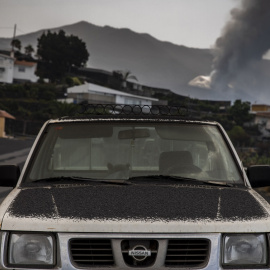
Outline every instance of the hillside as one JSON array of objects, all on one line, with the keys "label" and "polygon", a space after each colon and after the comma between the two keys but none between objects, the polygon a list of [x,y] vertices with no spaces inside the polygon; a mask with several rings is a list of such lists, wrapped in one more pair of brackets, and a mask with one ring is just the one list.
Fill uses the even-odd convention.
[{"label": "hillside", "polygon": [[[83,21],[74,24],[51,29],[51,31],[56,31],[62,29],[68,34],[72,34],[77,36],[85,42],[90,55],[88,67],[102,69],[110,71],[117,70],[129,70],[138,78],[139,83],[151,86],[170,89],[176,93],[202,99],[227,99],[242,98],[248,100],[253,99],[253,90],[250,85],[242,82],[237,84],[237,90],[233,89],[229,92],[223,93],[208,89],[197,88],[188,86],[188,82],[198,75],[210,75],[213,57],[210,50],[202,49],[190,48],[158,40],[148,34],[134,32],[128,29],[118,29],[107,26],[103,27],[97,26]],[[262,100],[270,100],[268,92],[268,86],[270,82],[268,76],[261,78],[261,73],[257,74],[259,70],[263,70],[262,74],[269,74],[270,70],[270,61],[264,61],[263,65],[259,66],[252,75],[256,77],[252,80],[257,89],[261,88]],[[44,30],[16,37],[21,40],[23,46],[30,44],[35,47],[37,43],[37,38],[42,34]],[[11,40],[0,38],[0,49],[8,48]]]},{"label": "hillside", "polygon": [[[207,75],[210,71],[212,56],[208,50],[195,49],[160,41],[147,34],[139,34],[127,29],[118,29],[107,26],[101,27],[85,22],[78,23],[52,29],[50,31],[57,31],[62,28],[68,34],[78,35],[87,45],[90,56],[88,66],[90,67],[104,69],[109,71],[118,70],[129,70],[138,78],[139,83],[162,88],[168,88],[176,91],[194,77],[202,73]],[[16,37],[21,40],[23,47],[30,44],[36,48],[37,42],[37,38],[40,37],[44,30]],[[0,38],[0,48],[8,48],[11,40]]]}]

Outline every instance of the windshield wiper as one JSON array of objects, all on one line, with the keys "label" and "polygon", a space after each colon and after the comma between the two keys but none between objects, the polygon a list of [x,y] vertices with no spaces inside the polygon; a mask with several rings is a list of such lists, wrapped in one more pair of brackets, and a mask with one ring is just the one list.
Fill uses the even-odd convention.
[{"label": "windshield wiper", "polygon": [[67,180],[76,181],[87,181],[101,183],[115,184],[122,185],[127,185],[131,184],[131,183],[125,180],[119,179],[121,180],[113,179],[111,180],[91,178],[74,176],[66,177],[68,176],[61,176],[59,177],[54,177],[39,179],[32,182],[45,182],[50,183],[63,181]]},{"label": "windshield wiper", "polygon": [[201,183],[208,185],[222,186],[233,187],[234,185],[230,183],[224,182],[208,181],[185,177],[168,175],[147,175],[145,176],[137,176],[129,178],[128,180],[142,179],[167,179],[175,181],[190,181],[194,182]]}]

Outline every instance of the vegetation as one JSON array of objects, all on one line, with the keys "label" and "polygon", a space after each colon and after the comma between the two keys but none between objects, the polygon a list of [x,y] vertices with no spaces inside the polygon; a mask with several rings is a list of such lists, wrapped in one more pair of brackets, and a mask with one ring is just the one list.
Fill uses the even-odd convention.
[{"label": "vegetation", "polygon": [[11,43],[12,48],[16,48],[19,52],[21,49],[21,41],[18,39],[13,39],[11,42]]},{"label": "vegetation", "polygon": [[65,88],[58,87],[52,84],[21,84],[17,85],[0,85],[0,108],[7,111],[16,117],[16,121],[12,120],[8,120],[8,130],[6,130],[8,134],[17,133],[24,134],[26,133],[36,135],[38,131],[44,122],[51,118],[55,118],[69,114],[72,109],[73,111],[74,105],[72,104],[68,104],[57,102],[56,99],[64,96]]},{"label": "vegetation", "polygon": [[231,117],[235,124],[239,126],[243,126],[245,124],[243,123],[249,122],[252,120],[253,116],[249,113],[250,109],[250,103],[248,102],[243,102],[240,100],[236,100],[231,108],[230,107],[229,113]]},{"label": "vegetation", "polygon": [[45,78],[49,79],[52,82],[58,82],[62,80],[70,70],[71,67],[81,67],[85,65],[89,57],[89,54],[86,48],[86,44],[80,39],[76,36],[67,36],[63,30],[61,30],[57,33],[51,33],[49,30],[47,33],[43,33],[41,37],[38,40],[37,51],[37,55],[39,59],[37,70],[37,76],[44,79]]},{"label": "vegetation", "polygon": [[119,71],[113,71],[113,76],[115,80],[115,82],[111,85],[119,89],[123,89],[122,88],[126,89],[127,87],[127,81],[129,80],[133,80],[138,81],[137,77],[131,73],[132,72],[127,70],[125,71],[117,70]]},{"label": "vegetation", "polygon": [[35,51],[33,47],[31,46],[33,45],[29,45],[24,48],[25,50],[25,54],[28,56],[32,56],[32,53]]},{"label": "vegetation", "polygon": [[250,141],[250,137],[249,136],[246,132],[243,127],[239,126],[236,125],[235,127],[234,125],[232,129],[228,131],[228,134],[230,138],[235,146],[248,145]]},{"label": "vegetation", "polygon": [[126,82],[128,80],[134,80],[138,81],[137,77],[133,75],[130,71],[117,71],[115,72],[119,73],[123,81]]},{"label": "vegetation", "polygon": [[[63,98],[68,84],[62,86],[54,84],[31,83],[27,84],[9,85],[0,85],[0,108],[7,111],[17,118],[14,120],[7,120],[7,134],[31,134],[36,135],[43,123],[50,118],[56,118],[61,116],[68,115],[74,110],[74,105],[65,103],[57,102],[57,98]],[[183,99],[181,103],[186,102],[196,104],[192,107],[202,120],[210,120],[217,121],[223,125],[236,148],[240,157],[243,162],[244,166],[259,164],[270,164],[270,142],[258,140],[259,132],[257,126],[245,126],[244,123],[252,119],[247,108],[248,103],[238,100],[229,108],[225,111],[220,112],[219,107],[206,101],[188,100]],[[71,85],[80,84],[79,78],[72,78],[71,81],[67,80]]]}]

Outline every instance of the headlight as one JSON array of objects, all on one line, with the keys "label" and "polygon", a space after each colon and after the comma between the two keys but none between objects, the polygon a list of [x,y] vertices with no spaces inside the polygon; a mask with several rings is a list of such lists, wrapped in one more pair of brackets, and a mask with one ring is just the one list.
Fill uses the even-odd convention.
[{"label": "headlight", "polygon": [[262,234],[229,234],[224,236],[223,247],[223,264],[228,265],[267,265],[267,244],[266,235]]},{"label": "headlight", "polygon": [[39,234],[11,233],[9,238],[8,255],[8,261],[9,265],[34,266],[34,265],[53,266],[55,263],[55,242],[53,236],[50,234]]}]

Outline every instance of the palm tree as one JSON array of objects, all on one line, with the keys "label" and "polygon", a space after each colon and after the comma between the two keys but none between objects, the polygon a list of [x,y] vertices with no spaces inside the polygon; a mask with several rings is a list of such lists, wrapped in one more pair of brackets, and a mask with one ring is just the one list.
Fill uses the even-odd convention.
[{"label": "palm tree", "polygon": [[29,44],[29,45],[24,48],[25,50],[25,54],[29,56],[31,56],[34,51],[34,47],[33,49],[32,45]]},{"label": "palm tree", "polygon": [[13,39],[11,42],[12,49],[15,48],[19,49],[17,50],[20,51],[21,49],[21,41],[18,39]]},{"label": "palm tree", "polygon": [[125,88],[126,88],[127,84],[127,81],[130,80],[134,80],[138,81],[137,77],[133,75],[132,74],[129,70],[125,70],[127,71],[115,71],[119,74],[120,74],[122,81],[122,87]]},{"label": "palm tree", "polygon": [[130,80],[134,80],[138,81],[139,80],[135,77],[137,76],[131,75],[133,74],[129,71],[122,71],[121,73],[123,77],[123,81],[127,81],[129,79]]}]

